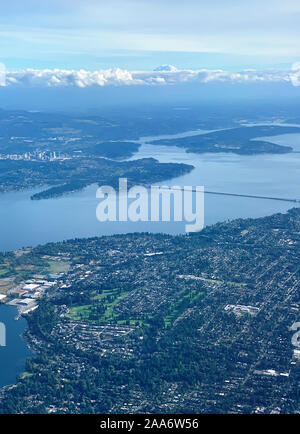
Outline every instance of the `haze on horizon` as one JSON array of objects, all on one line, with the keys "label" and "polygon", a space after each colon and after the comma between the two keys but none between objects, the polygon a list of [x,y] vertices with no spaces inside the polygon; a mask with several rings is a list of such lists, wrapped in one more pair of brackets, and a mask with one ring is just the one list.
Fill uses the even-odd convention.
[{"label": "haze on horizon", "polygon": [[232,71],[247,68],[254,68],[260,70],[268,68],[289,69],[291,65],[300,60],[300,48],[298,43],[300,35],[299,19],[300,11],[300,3],[296,0],[255,0],[251,1],[223,0],[213,0],[209,2],[201,0],[189,0],[185,2],[177,0],[114,0],[108,2],[101,2],[94,0],[15,0],[11,2],[1,2],[0,21],[1,25],[0,60],[9,70],[31,68],[39,69],[48,68],[97,70],[101,69],[116,68],[135,70],[151,70],[162,64],[173,64],[179,69],[226,69]]}]

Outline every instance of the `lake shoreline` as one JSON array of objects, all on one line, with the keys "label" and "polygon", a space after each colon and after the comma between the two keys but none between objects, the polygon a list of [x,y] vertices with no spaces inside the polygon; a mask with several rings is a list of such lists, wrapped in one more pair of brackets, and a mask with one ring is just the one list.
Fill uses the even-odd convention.
[{"label": "lake shoreline", "polygon": [[16,309],[12,306],[1,304],[0,307],[0,320],[4,323],[6,330],[6,347],[0,347],[0,352],[3,354],[0,360],[0,393],[2,393],[5,388],[13,387],[17,380],[17,378],[26,372],[26,360],[35,356],[35,353],[26,336],[29,329],[29,325],[25,316],[20,317],[16,320]]}]

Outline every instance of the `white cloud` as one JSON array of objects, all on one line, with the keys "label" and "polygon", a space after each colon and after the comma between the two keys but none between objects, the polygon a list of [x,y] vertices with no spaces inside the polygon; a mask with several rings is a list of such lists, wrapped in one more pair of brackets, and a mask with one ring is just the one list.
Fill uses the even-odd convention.
[{"label": "white cloud", "polygon": [[240,83],[276,82],[289,83],[295,86],[300,86],[300,63],[295,63],[290,70],[270,70],[264,71],[248,70],[244,70],[240,72],[230,72],[222,70],[178,70],[174,67],[170,65],[164,65],[155,69],[154,71],[130,71],[122,69],[112,69],[95,71],[79,70],[47,69],[41,70],[29,69],[17,71],[6,72],[6,86],[13,86],[54,87],[74,87],[107,86],[138,85],[172,85],[184,83],[202,83],[217,82]]},{"label": "white cloud", "polygon": [[299,86],[300,84],[300,62],[297,62],[292,65],[292,70],[290,74],[290,79],[293,85],[295,86]]}]

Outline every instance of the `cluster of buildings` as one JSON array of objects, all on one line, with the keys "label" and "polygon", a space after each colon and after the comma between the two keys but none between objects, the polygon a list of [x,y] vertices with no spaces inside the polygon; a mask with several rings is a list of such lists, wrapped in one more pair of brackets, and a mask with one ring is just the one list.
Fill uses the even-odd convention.
[{"label": "cluster of buildings", "polygon": [[20,314],[25,314],[37,308],[37,299],[43,296],[46,290],[55,284],[55,280],[50,275],[50,279],[35,279],[29,280],[24,283],[20,286],[9,291],[6,298],[1,300],[9,305],[17,306]]},{"label": "cluster of buildings", "polygon": [[239,314],[248,313],[246,314],[254,315],[259,312],[259,308],[257,307],[246,305],[236,304],[238,305],[227,304],[225,307],[225,311],[233,312],[234,313],[238,315]]},{"label": "cluster of buildings", "polygon": [[37,150],[30,152],[26,152],[23,154],[0,154],[0,159],[3,160],[12,160],[33,161],[48,161],[63,160],[67,158],[66,156],[59,153],[58,154],[54,151],[44,151]]}]

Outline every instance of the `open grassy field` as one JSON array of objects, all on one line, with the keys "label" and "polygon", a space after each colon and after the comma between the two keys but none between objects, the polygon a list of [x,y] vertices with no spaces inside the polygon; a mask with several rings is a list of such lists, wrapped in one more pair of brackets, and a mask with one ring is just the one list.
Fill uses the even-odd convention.
[{"label": "open grassy field", "polygon": [[0,268],[0,278],[3,277],[5,277],[9,272],[10,271],[6,268]]},{"label": "open grassy field", "polygon": [[47,270],[49,274],[50,273],[56,274],[58,273],[62,273],[68,271],[70,267],[70,263],[66,261],[48,261],[49,269]]},{"label": "open grassy field", "polygon": [[111,323],[117,321],[117,316],[114,312],[114,306],[120,301],[128,295],[128,292],[120,293],[118,289],[113,290],[105,290],[100,294],[96,296],[91,299],[92,303],[87,305],[77,306],[72,307],[69,314],[69,318],[73,320],[90,321],[102,323]]},{"label": "open grassy field", "polygon": [[[68,314],[68,318],[75,321],[85,321],[99,323],[109,323],[126,324],[142,326],[149,326],[153,315],[146,316],[142,318],[138,316],[129,316],[125,319],[121,317],[114,311],[114,307],[123,299],[128,296],[130,296],[130,292],[121,292],[118,288],[111,290],[105,290],[100,294],[91,297],[91,303],[79,306],[73,306]],[[189,290],[183,292],[179,299],[175,302],[170,304],[167,312],[163,318],[166,327],[170,326],[184,312],[187,307],[193,303],[205,293],[197,290]]]},{"label": "open grassy field", "polygon": [[172,303],[167,314],[164,318],[165,326],[167,327],[171,325],[186,309],[188,305],[192,304],[199,298],[204,294],[204,292],[193,290],[191,291],[186,291],[176,302]]}]

